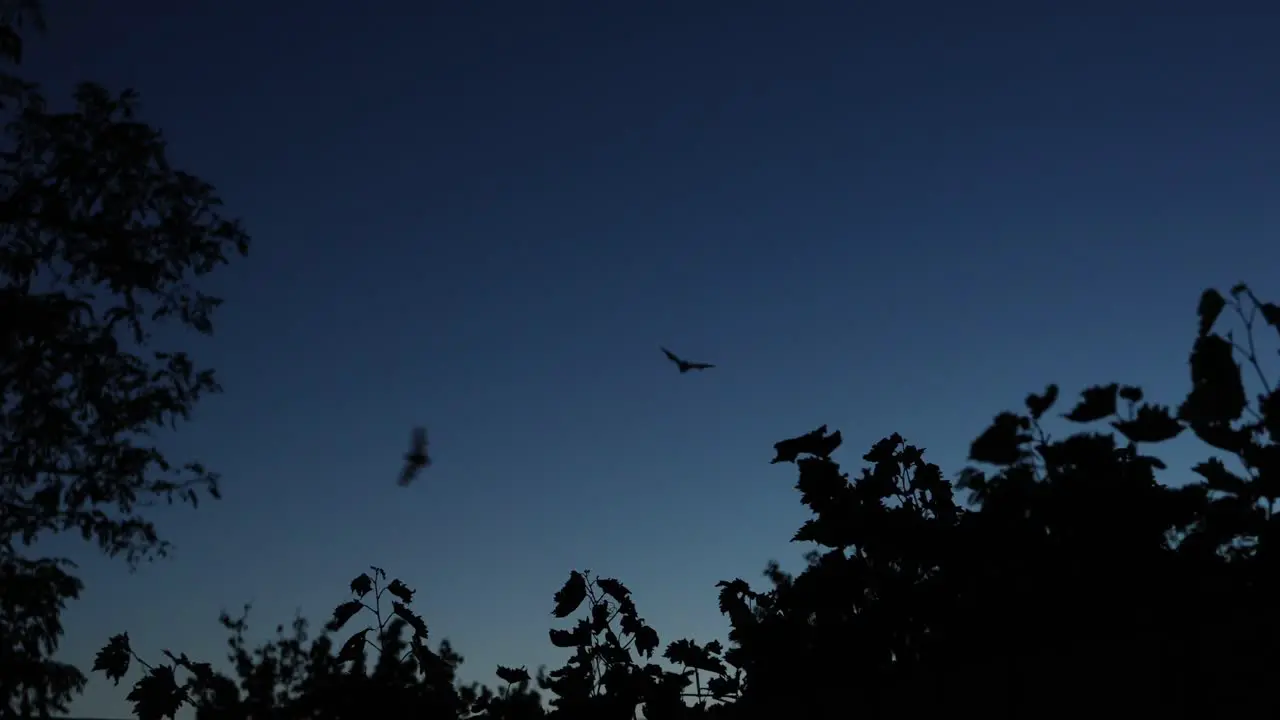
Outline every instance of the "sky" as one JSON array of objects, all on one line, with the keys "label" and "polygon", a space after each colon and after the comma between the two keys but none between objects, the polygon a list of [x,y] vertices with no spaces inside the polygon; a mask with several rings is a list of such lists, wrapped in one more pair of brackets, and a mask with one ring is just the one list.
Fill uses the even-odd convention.
[{"label": "sky", "polygon": [[[128,630],[138,653],[157,660],[163,648],[214,661],[226,656],[218,612],[252,602],[251,637],[265,639],[299,609],[318,624],[344,599],[350,579],[376,564],[418,590],[415,604],[433,631],[466,656],[462,678],[492,682],[495,664],[558,667],[568,656],[548,643],[552,595],[573,568],[622,579],[664,640],[724,638],[714,583],[739,576],[756,583],[770,558],[794,568],[808,548],[788,541],[803,519],[792,466],[768,464],[774,442],[826,423],[846,439],[836,457],[856,472],[869,445],[896,430],[952,475],[992,416],[1055,381],[1068,395],[1093,382],[1137,382],[1165,403],[1182,399],[1198,292],[1247,280],[1272,299],[1280,260],[1279,6],[1263,2],[887,2],[374,0],[370,3],[122,0],[108,4],[47,0],[50,33],[30,46],[26,73],[62,100],[82,78],[142,93],[143,118],[165,130],[174,163],[211,181],[254,236],[252,253],[216,274],[205,288],[225,298],[212,339],[175,335],[224,385],[165,446],[174,459],[198,458],[223,474],[223,501],[156,512],[173,556],[131,573],[74,538],[45,545],[80,561],[86,592],[67,612],[63,657],[85,669],[110,635]],[[126,689],[93,675],[73,714],[127,717]],[[394,482],[413,426],[428,426],[435,465],[407,489]],[[719,367],[680,376],[658,346]],[[1192,444],[1168,476],[1179,483],[1199,451]]]}]

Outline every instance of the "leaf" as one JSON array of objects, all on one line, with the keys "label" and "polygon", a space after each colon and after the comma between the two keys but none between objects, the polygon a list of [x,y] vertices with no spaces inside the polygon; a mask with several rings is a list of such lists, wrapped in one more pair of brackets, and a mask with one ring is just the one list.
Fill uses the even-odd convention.
[{"label": "leaf", "polygon": [[612,578],[597,578],[595,582],[598,587],[605,593],[616,601],[622,603],[630,594],[630,590],[623,585],[620,581]]},{"label": "leaf", "polygon": [[1280,443],[1280,386],[1265,395],[1260,395],[1258,401],[1258,412],[1261,417],[1262,424],[1269,434],[1272,443]]},{"label": "leaf", "polygon": [[669,644],[662,656],[675,664],[723,675],[727,672],[724,663],[718,658],[712,657],[706,650],[690,640],[682,639]]},{"label": "leaf", "polygon": [[1136,446],[1131,443],[1128,448],[1132,454],[1132,462],[1141,466],[1145,466],[1149,472],[1155,469],[1166,470],[1168,465],[1162,460],[1156,457],[1136,453]]},{"label": "leaf", "polygon": [[396,578],[385,589],[406,605],[411,603],[415,591],[407,587],[402,581]]},{"label": "leaf", "polygon": [[372,628],[366,628],[355,633],[344,643],[336,657],[337,662],[341,663],[357,661],[363,654],[367,635]]},{"label": "leaf", "polygon": [[497,669],[496,673],[499,678],[510,684],[516,684],[530,681],[530,675],[525,667],[515,668],[511,668],[499,665]]},{"label": "leaf", "polygon": [[640,627],[634,635],[635,641],[634,646],[637,652],[647,657],[651,657],[660,644],[660,640],[657,632],[652,627],[645,624]]},{"label": "leaf", "polygon": [[827,425],[824,424],[815,429],[797,437],[789,438],[774,444],[775,452],[775,458],[770,461],[771,465],[781,462],[795,462],[799,455],[808,454],[817,457],[827,457],[842,444],[842,437],[839,430],[827,436]]},{"label": "leaf", "polygon": [[402,603],[393,601],[392,605],[394,614],[403,620],[413,628],[415,638],[425,641],[428,635],[428,629],[424,620]]},{"label": "leaf", "polygon": [[187,699],[186,691],[177,684],[173,668],[168,666],[160,666],[153,669],[135,684],[127,698],[134,706],[134,714],[138,720],[161,720],[174,717]]},{"label": "leaf", "polygon": [[183,653],[177,656],[168,650],[162,650],[163,654],[173,662],[176,667],[180,667],[186,669],[194,675],[198,681],[205,683],[209,683],[214,680],[215,674],[210,663],[193,662]]},{"label": "leaf", "polygon": [[602,601],[591,606],[591,622],[594,632],[602,632],[607,629],[610,616],[610,609],[607,603]]},{"label": "leaf", "polygon": [[106,645],[97,652],[91,672],[102,672],[117,685],[127,672],[130,664],[131,654],[128,633],[122,633],[111,637]]},{"label": "leaf", "polygon": [[363,573],[351,581],[350,586],[352,593],[362,598],[373,590],[373,582],[371,577],[367,573]]},{"label": "leaf", "polygon": [[1032,436],[1025,432],[1029,427],[1028,418],[1005,412],[996,416],[991,426],[971,443],[969,460],[1003,466],[1013,465],[1025,458],[1027,454],[1023,446],[1032,440]]},{"label": "leaf", "polygon": [[587,587],[585,577],[579,572],[575,570],[570,575],[562,587],[554,596],[555,607],[552,613],[556,618],[565,618],[577,610],[586,597],[587,593]]},{"label": "leaf", "polygon": [[1059,393],[1059,387],[1055,384],[1049,384],[1042,395],[1030,394],[1025,398],[1025,404],[1033,420],[1037,420],[1047,412],[1057,400]]},{"label": "leaf", "polygon": [[722,699],[731,696],[736,695],[739,689],[739,682],[737,678],[724,676],[715,676],[708,679],[707,684],[707,689],[715,699]]},{"label": "leaf", "polygon": [[1280,331],[1280,306],[1272,303],[1263,303],[1258,307],[1266,323],[1273,328]]},{"label": "leaf", "polygon": [[1212,458],[1196,465],[1191,470],[1203,477],[1208,488],[1212,490],[1240,495],[1247,494],[1249,485],[1247,481],[1229,470],[1225,466],[1218,458]]},{"label": "leaf", "polygon": [[1199,322],[1198,337],[1206,337],[1211,331],[1213,326],[1226,304],[1225,300],[1216,289],[1206,289],[1202,294],[1198,305],[1197,312]]},{"label": "leaf", "polygon": [[1143,392],[1140,387],[1124,385],[1120,387],[1118,393],[1119,397],[1131,403],[1136,403],[1141,402],[1144,396]]},{"label": "leaf", "polygon": [[958,473],[956,483],[957,488],[981,492],[988,486],[988,480],[985,473],[975,468],[968,467],[963,469]]},{"label": "leaf", "polygon": [[626,635],[636,636],[643,628],[644,623],[634,611],[629,613],[620,613],[619,624],[621,631]]},{"label": "leaf", "polygon": [[1178,411],[1179,418],[1189,423],[1199,436],[1202,427],[1234,422],[1242,416],[1248,404],[1240,369],[1234,358],[1232,344],[1216,334],[1198,338],[1193,347],[1190,359],[1192,389]]},{"label": "leaf", "polygon": [[326,628],[330,631],[335,632],[342,629],[349,620],[364,607],[362,602],[358,600],[354,600],[342,603],[334,609],[332,619],[326,624]]},{"label": "leaf", "polygon": [[1172,417],[1168,407],[1144,404],[1138,411],[1132,420],[1113,421],[1112,426],[1131,442],[1157,443],[1172,439],[1183,431],[1184,426]]},{"label": "leaf", "polygon": [[1108,385],[1094,386],[1085,389],[1081,394],[1081,401],[1068,413],[1063,416],[1067,419],[1079,423],[1093,422],[1115,414],[1117,410],[1117,396],[1119,388],[1119,384],[1113,383]]},{"label": "leaf", "polygon": [[568,648],[577,647],[582,644],[582,639],[575,632],[559,629],[551,629],[548,635],[553,646],[560,648]]},{"label": "leaf", "polygon": [[847,537],[848,525],[827,520],[824,516],[806,519],[792,537],[791,542],[812,542],[828,548],[843,548],[853,544]]},{"label": "leaf", "polygon": [[838,465],[828,459],[814,458],[807,458],[798,461],[800,472],[795,488],[801,492],[801,503],[818,513],[848,495],[850,487],[847,477],[841,473]]},{"label": "leaf", "polygon": [[447,677],[451,675],[455,665],[452,655],[448,652],[447,640],[441,643],[441,654],[436,653],[429,649],[421,639],[415,636],[411,641],[411,647],[414,658],[418,661],[419,666],[426,675],[438,677],[443,676]]}]

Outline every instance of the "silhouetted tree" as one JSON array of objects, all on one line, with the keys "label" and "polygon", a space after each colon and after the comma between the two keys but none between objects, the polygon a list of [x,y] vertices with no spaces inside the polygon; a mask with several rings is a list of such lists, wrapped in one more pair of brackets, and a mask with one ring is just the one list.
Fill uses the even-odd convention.
[{"label": "silhouetted tree", "polygon": [[[1255,717],[1274,713],[1266,688],[1279,668],[1275,498],[1280,492],[1280,399],[1263,372],[1254,340],[1257,319],[1280,331],[1280,307],[1259,301],[1243,284],[1226,296],[1211,290],[1203,294],[1190,365],[1193,390],[1176,410],[1146,401],[1139,387],[1114,383],[1087,388],[1064,419],[1082,426],[1108,422],[1113,433],[1091,428],[1054,441],[1042,423],[1059,396],[1056,385],[1026,399],[1024,412],[1004,412],[971,444],[971,461],[995,467],[994,472],[967,468],[957,483],[971,493],[971,507],[959,506],[937,468],[895,434],[878,444],[863,458],[873,466],[851,482],[830,459],[799,459],[801,500],[815,512],[794,539],[817,542],[822,549],[794,579],[772,569],[773,589],[758,594],[740,579],[722,584],[721,605],[734,625],[730,638],[747,674],[739,709],[751,717],[921,716],[939,712],[1006,717],[1074,717],[1113,708],[1152,717]],[[1147,452],[1187,430],[1241,467],[1234,473],[1216,456],[1191,468],[1203,480],[1171,488],[1155,480],[1165,463]],[[1244,341],[1212,331],[1225,307],[1233,310],[1244,326]],[[1237,357],[1257,373],[1260,392],[1250,404]]]},{"label": "silhouetted tree", "polygon": [[[1193,389],[1176,410],[1147,401],[1139,386],[1113,383],[1086,388],[1063,419],[1084,428],[1057,441],[1049,435],[1047,415],[1060,397],[1057,385],[1027,397],[1023,411],[1001,413],[971,445],[970,460],[989,468],[966,467],[955,482],[971,496],[960,503],[940,469],[896,433],[878,442],[862,458],[870,465],[851,478],[830,456],[840,442],[824,427],[778,444],[776,462],[795,462],[801,502],[813,512],[792,540],[817,544],[802,572],[792,576],[770,562],[767,589],[756,590],[740,578],[720,582],[720,608],[730,621],[729,647],[680,639],[664,646],[669,670],[653,661],[661,643],[620,581],[574,570],[554,598],[553,617],[577,620],[548,634],[552,644],[572,653],[564,667],[532,677],[524,667],[496,669],[508,688],[456,687],[448,651],[423,655],[426,624],[408,608],[413,592],[377,569],[352,581],[354,599],[338,606],[328,629],[337,632],[360,612],[374,613],[377,624],[353,632],[337,648],[324,636],[303,650],[305,624],[249,656],[238,633],[232,659],[241,686],[183,658],[150,670],[130,694],[143,720],[170,716],[182,701],[197,705],[203,718],[332,718],[399,717],[585,720],[707,718],[742,719],[964,716],[1073,718],[1112,711],[1145,717],[1234,718],[1275,716],[1270,682],[1280,668],[1280,596],[1275,505],[1280,487],[1280,394],[1265,375],[1255,341],[1257,319],[1280,332],[1280,306],[1261,302],[1242,284],[1225,296],[1211,289],[1202,296],[1190,364]],[[1201,480],[1173,487],[1158,483],[1154,471],[1167,468],[1150,450],[1188,431],[1233,463],[1211,456],[1191,469]],[[122,634],[101,652],[96,667],[119,680],[133,657]],[[1213,330],[1228,307],[1243,323],[1243,340]],[[1258,376],[1252,403],[1239,360]],[[383,591],[396,597],[388,614],[379,602]],[[364,647],[377,651],[377,666],[367,668]],[[191,675],[182,685],[174,679],[180,667]],[[549,693],[545,707],[531,685]]]},{"label": "silhouetted tree", "polygon": [[[219,390],[212,373],[175,348],[154,348],[150,332],[168,320],[210,334],[212,313],[220,301],[198,291],[193,282],[226,261],[229,252],[247,253],[248,239],[238,223],[222,218],[212,186],[169,165],[161,133],[136,120],[137,96],[131,90],[117,95],[88,82],[75,89],[73,109],[54,111],[36,86],[6,71],[0,77],[0,112],[5,113],[5,143],[0,159],[0,537],[0,713],[32,718],[62,711],[85,679],[73,666],[51,660],[61,634],[60,614],[82,588],[65,559],[28,557],[27,547],[42,534],[75,531],[110,555],[124,555],[131,564],[164,551],[165,545],[139,509],[156,496],[195,504],[202,486],[216,497],[216,477],[196,463],[174,468],[147,440],[149,431],[184,419],[202,394]],[[23,27],[41,27],[38,4],[25,0],[0,6],[0,51],[12,65],[21,61]]]}]

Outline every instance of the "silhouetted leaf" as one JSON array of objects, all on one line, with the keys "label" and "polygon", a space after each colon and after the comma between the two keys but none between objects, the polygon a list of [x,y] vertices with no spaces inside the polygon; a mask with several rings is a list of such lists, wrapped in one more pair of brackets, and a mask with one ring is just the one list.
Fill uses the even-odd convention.
[{"label": "silhouetted leaf", "polygon": [[1055,384],[1049,384],[1042,395],[1029,394],[1025,401],[1026,406],[1033,420],[1037,420],[1047,412],[1057,400],[1059,392],[1059,387]]},{"label": "silhouetted leaf", "polygon": [[1202,294],[1198,306],[1197,313],[1199,320],[1198,335],[1205,338],[1211,331],[1213,326],[1226,304],[1225,300],[1217,290],[1207,288]]},{"label": "silhouetted leaf", "polygon": [[414,630],[414,636],[420,640],[425,641],[428,636],[428,629],[424,620],[402,603],[393,601],[392,605],[394,614],[406,622]]},{"label": "silhouetted leaf", "polygon": [[715,676],[708,679],[707,684],[707,689],[715,699],[722,699],[735,694],[739,691],[739,683],[737,678],[724,676]]},{"label": "silhouetted leaf", "polygon": [[1118,393],[1119,397],[1131,403],[1136,403],[1141,402],[1144,396],[1143,392],[1140,387],[1126,385],[1120,387]]},{"label": "silhouetted leaf", "polygon": [[172,667],[160,666],[150,670],[147,675],[139,680],[126,698],[134,705],[134,715],[139,720],[160,720],[174,717],[187,698],[186,691],[177,684]]},{"label": "silhouetted leaf", "polygon": [[336,657],[338,663],[352,662],[357,661],[363,654],[367,635],[371,630],[371,628],[366,628],[357,632],[350,636],[340,649]]},{"label": "silhouetted leaf", "polygon": [[131,654],[128,633],[122,633],[111,637],[107,645],[98,651],[92,668],[93,672],[101,671],[117,685],[127,672],[130,664]]},{"label": "silhouetted leaf", "polygon": [[358,600],[352,600],[338,605],[333,612],[333,616],[326,626],[329,631],[335,632],[339,630],[357,613],[365,606]]},{"label": "silhouetted leaf", "polygon": [[808,458],[797,461],[800,471],[796,487],[801,493],[801,502],[819,514],[832,502],[836,502],[848,493],[849,485],[847,478],[839,472],[839,466],[826,458]]},{"label": "silhouetted leaf", "polygon": [[647,657],[652,657],[654,651],[658,648],[660,641],[658,634],[653,628],[647,625],[642,625],[634,635],[635,641],[634,647],[639,653]]},{"label": "silhouetted leaf", "polygon": [[363,573],[351,581],[350,586],[352,593],[362,598],[373,590],[373,582],[371,577],[367,573]]},{"label": "silhouetted leaf", "polygon": [[503,666],[498,666],[496,673],[499,678],[508,683],[512,684],[516,684],[530,681],[530,676],[525,667],[515,668],[511,668]]},{"label": "silhouetted leaf", "polygon": [[820,457],[828,457],[842,441],[839,431],[827,436],[827,425],[824,424],[814,430],[799,436],[791,438],[775,443],[775,458],[770,461],[771,465],[781,462],[793,462],[802,454],[809,454]]},{"label": "silhouetted leaf", "polygon": [[1069,412],[1063,416],[1074,422],[1084,423],[1097,421],[1115,414],[1117,409],[1117,396],[1119,388],[1118,384],[1087,387],[1081,394],[1083,399]]},{"label": "silhouetted leaf", "polygon": [[556,605],[553,611],[553,615],[558,618],[565,618],[577,610],[586,597],[587,589],[585,578],[579,571],[572,571],[568,579],[553,598]]},{"label": "silhouetted leaf", "polygon": [[1245,494],[1248,490],[1248,482],[1244,479],[1228,470],[1218,458],[1211,458],[1194,466],[1192,470],[1204,478],[1208,489],[1235,494]]},{"label": "silhouetted leaf", "polygon": [[600,589],[617,602],[622,603],[630,594],[630,590],[625,587],[620,581],[612,578],[597,578],[595,582]]},{"label": "silhouetted leaf", "polygon": [[1163,470],[1167,469],[1167,464],[1162,460],[1156,457],[1146,455],[1136,454],[1134,457],[1134,461],[1146,466],[1150,469],[1158,469]]},{"label": "silhouetted leaf", "polygon": [[206,683],[214,682],[215,674],[212,667],[209,663],[198,662],[194,662],[189,659],[185,653],[180,654],[176,656],[167,649],[162,651],[164,655],[174,663],[175,667],[179,667],[187,670],[193,674],[199,682]]},{"label": "silhouetted leaf", "polygon": [[555,647],[564,648],[570,648],[579,646],[583,639],[573,632],[560,629],[550,629],[549,636],[551,642]]},{"label": "silhouetted leaf", "polygon": [[415,591],[409,588],[402,582],[398,579],[394,579],[385,589],[406,605],[411,603]]},{"label": "silhouetted leaf", "polygon": [[1261,417],[1262,424],[1270,436],[1271,442],[1280,444],[1280,386],[1270,392],[1259,397],[1258,404],[1258,412]]},{"label": "silhouetted leaf", "polygon": [[1025,431],[1029,428],[1028,418],[1005,412],[996,416],[991,426],[971,444],[969,459],[976,462],[981,462],[997,465],[1013,465],[1026,457],[1026,452],[1022,445],[1031,441],[1033,437]]},{"label": "silhouetted leaf", "polygon": [[602,632],[607,629],[610,616],[610,609],[606,602],[600,602],[591,606],[591,621],[593,632]]},{"label": "silhouetted leaf", "polygon": [[675,664],[719,674],[726,674],[726,669],[722,661],[714,657],[696,643],[686,639],[682,639],[669,644],[662,656]]},{"label": "silhouetted leaf", "polygon": [[1112,426],[1130,441],[1152,443],[1162,442],[1176,437],[1184,428],[1178,421],[1173,418],[1167,407],[1145,404],[1140,407],[1133,420],[1113,421]]},{"label": "silhouetted leaf", "polygon": [[1179,409],[1179,418],[1187,421],[1199,436],[1202,428],[1233,422],[1239,419],[1248,405],[1239,366],[1235,361],[1231,343],[1215,334],[1198,338],[1194,345],[1190,361],[1193,388]]},{"label": "silhouetted leaf", "polygon": [[1273,328],[1280,331],[1280,306],[1272,303],[1264,303],[1259,305],[1259,309],[1266,323]]}]

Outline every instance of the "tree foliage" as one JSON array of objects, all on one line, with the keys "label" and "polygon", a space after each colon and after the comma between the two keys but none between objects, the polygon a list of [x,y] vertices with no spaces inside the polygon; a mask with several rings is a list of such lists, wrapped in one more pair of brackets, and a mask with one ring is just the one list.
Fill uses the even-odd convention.
[{"label": "tree foliage", "polygon": [[[549,641],[571,655],[562,668],[532,676],[525,667],[497,667],[498,689],[457,684],[453,674],[461,659],[446,648],[426,652],[427,625],[409,609],[413,591],[376,568],[351,582],[352,599],[338,605],[324,635],[306,645],[305,622],[251,654],[244,650],[243,626],[222,620],[235,634],[231,660],[238,682],[180,657],[148,670],[130,693],[141,719],[162,718],[183,701],[197,706],[199,718],[312,718],[407,717],[508,719],[924,717],[939,713],[1009,717],[1072,717],[1112,709],[1156,717],[1259,717],[1274,714],[1267,689],[1280,664],[1276,649],[1280,633],[1276,502],[1280,489],[1280,398],[1263,370],[1255,335],[1280,331],[1280,309],[1241,284],[1225,296],[1211,289],[1202,296],[1190,359],[1192,390],[1176,408],[1147,400],[1140,386],[1113,382],[1086,388],[1056,423],[1076,432],[1052,439],[1049,416],[1060,400],[1056,384],[1027,396],[1022,410],[1002,412],[971,444],[970,461],[953,483],[896,433],[874,444],[853,477],[829,457],[841,440],[824,426],[779,443],[776,461],[795,463],[801,502],[813,513],[792,539],[817,545],[803,571],[793,577],[771,562],[763,590],[737,578],[719,582],[719,607],[732,626],[726,644],[680,639],[663,645],[621,581],[574,570],[554,597]],[[1211,453],[1191,468],[1195,478],[1175,486],[1157,482],[1155,446],[1190,431]],[[94,668],[120,680],[132,655],[124,635],[113,638]],[[1244,333],[1215,331],[1228,308],[1238,317]],[[362,612],[376,621],[361,629],[351,624]],[[369,669],[364,649],[373,649],[377,665]],[[189,671],[184,685],[174,679],[178,668]],[[1247,382],[1241,362],[1257,375]]]},{"label": "tree foliage", "polygon": [[[167,546],[142,509],[159,499],[197,504],[202,487],[217,497],[216,475],[197,463],[173,464],[150,442],[152,431],[184,420],[202,395],[220,390],[213,374],[180,350],[159,345],[152,335],[165,324],[212,333],[211,315],[220,301],[199,291],[198,280],[249,246],[241,225],[220,215],[219,200],[210,184],[169,164],[162,134],[137,119],[138,97],[132,90],[116,94],[89,82],[77,86],[70,109],[54,109],[37,86],[8,71],[0,72],[0,111],[4,116],[4,139],[0,147],[0,638],[0,713],[28,717],[63,711],[85,678],[75,667],[51,660],[61,634],[60,613],[83,589],[66,558],[30,558],[32,543],[42,536],[71,532],[132,563],[164,552]],[[37,2],[21,0],[0,7],[0,52],[11,67],[21,61],[24,28],[42,28]]]}]

